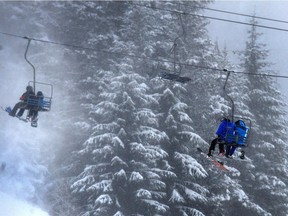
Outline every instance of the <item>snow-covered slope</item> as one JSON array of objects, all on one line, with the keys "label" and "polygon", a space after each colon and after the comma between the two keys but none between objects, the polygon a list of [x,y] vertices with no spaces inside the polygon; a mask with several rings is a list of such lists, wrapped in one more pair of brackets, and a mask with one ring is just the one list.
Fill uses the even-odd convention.
[{"label": "snow-covered slope", "polygon": [[43,211],[39,208],[27,202],[8,195],[4,193],[0,192],[0,215],[7,216],[48,216],[48,213],[47,213]]}]

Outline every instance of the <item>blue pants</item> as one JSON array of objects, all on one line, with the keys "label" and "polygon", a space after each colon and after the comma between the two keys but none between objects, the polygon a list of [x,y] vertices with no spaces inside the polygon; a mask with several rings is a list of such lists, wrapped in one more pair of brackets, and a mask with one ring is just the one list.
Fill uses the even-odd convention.
[{"label": "blue pants", "polygon": [[227,144],[226,147],[226,151],[225,155],[228,156],[232,156],[234,153],[236,149],[236,146],[231,146],[231,144]]}]

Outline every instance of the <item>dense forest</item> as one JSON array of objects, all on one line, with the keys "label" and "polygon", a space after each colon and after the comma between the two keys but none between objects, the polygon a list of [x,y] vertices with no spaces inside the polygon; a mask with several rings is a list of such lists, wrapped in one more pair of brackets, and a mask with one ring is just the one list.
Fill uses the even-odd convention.
[{"label": "dense forest", "polygon": [[[240,64],[236,65],[230,61],[226,48],[222,50],[209,37],[207,26],[210,21],[201,15],[205,7],[213,5],[212,1],[139,1],[135,2],[111,1],[0,2],[1,18],[0,53],[10,65],[25,64],[20,55],[15,59],[9,59],[6,53],[24,53],[27,41],[24,36],[32,38],[29,53],[29,57],[37,69],[37,78],[53,84],[54,92],[51,112],[40,115],[37,131],[43,135],[38,140],[21,138],[25,150],[16,152],[25,165],[22,175],[29,175],[29,195],[24,198],[42,207],[52,216],[107,216],[153,215],[178,216],[229,215],[238,216],[288,215],[287,140],[286,104],[274,78],[257,74],[276,74],[271,63],[267,59],[269,55],[269,45],[263,42],[255,17],[250,19],[250,25],[245,33],[247,38],[242,50],[238,50]],[[231,97],[235,106],[235,114],[251,120],[250,137],[245,160],[223,159],[230,172],[222,171],[197,152],[197,146],[207,152],[211,140],[215,138],[215,131],[223,116],[231,116]],[[159,78],[162,71],[188,77],[192,80],[186,84]],[[223,87],[229,71],[237,70],[249,74],[231,73],[224,92]],[[1,91],[11,91],[2,79]],[[29,72],[19,78],[26,80],[32,79]],[[1,142],[6,142],[7,136],[1,133]],[[40,147],[35,153],[31,143]],[[4,130],[13,130],[9,123]],[[4,181],[14,181],[11,176]],[[28,65],[25,70],[31,70]]]}]

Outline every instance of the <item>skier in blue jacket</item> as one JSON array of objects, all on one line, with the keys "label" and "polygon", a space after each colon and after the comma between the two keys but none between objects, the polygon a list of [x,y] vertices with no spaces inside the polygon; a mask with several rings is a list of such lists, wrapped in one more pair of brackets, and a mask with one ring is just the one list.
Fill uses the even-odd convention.
[{"label": "skier in blue jacket", "polygon": [[[226,147],[226,151],[225,156],[230,158],[234,157],[231,155],[233,155],[237,147],[245,146],[247,141],[247,139],[248,129],[243,120],[239,120],[235,122],[235,129],[233,141],[227,144]],[[240,158],[243,159],[245,158],[241,158],[241,156],[244,157],[244,153],[242,150],[242,156],[241,154]]]},{"label": "skier in blue jacket", "polygon": [[224,148],[224,144],[231,143],[233,139],[234,129],[235,126],[234,123],[232,123],[230,119],[226,118],[224,118],[221,122],[217,129],[216,134],[218,137],[212,140],[211,145],[210,145],[208,154],[207,154],[209,157],[212,156],[215,149],[216,144],[219,143],[219,154],[221,154],[224,156],[225,151]]}]

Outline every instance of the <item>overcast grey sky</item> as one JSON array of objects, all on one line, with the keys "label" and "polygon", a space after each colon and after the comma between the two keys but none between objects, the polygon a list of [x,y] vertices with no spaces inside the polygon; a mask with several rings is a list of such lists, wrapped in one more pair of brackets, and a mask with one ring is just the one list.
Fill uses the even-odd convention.
[{"label": "overcast grey sky", "polygon": [[[280,20],[288,21],[288,15],[287,11],[288,7],[288,1],[221,1],[217,0],[208,7],[210,8],[251,15],[255,12],[256,16]],[[230,56],[233,60],[237,61],[237,56],[233,55],[232,51],[239,50],[243,50],[247,36],[247,31],[252,27],[250,26],[214,20],[210,20],[210,24],[208,29],[212,40],[217,40],[222,49],[226,44]],[[267,48],[270,52],[269,59],[274,64],[272,67],[278,74],[288,76],[288,65],[287,61],[288,53],[288,31],[280,31],[263,28],[258,28],[258,32],[264,33],[261,37],[261,42],[267,43]],[[249,22],[250,18],[249,17],[239,16],[216,12],[206,11],[205,14],[210,16],[244,22]],[[288,23],[283,23],[261,20],[263,19],[257,19],[259,25],[263,25],[268,26],[286,29],[288,30]],[[288,97],[288,79],[277,78],[277,80],[280,84],[280,90]]]}]

